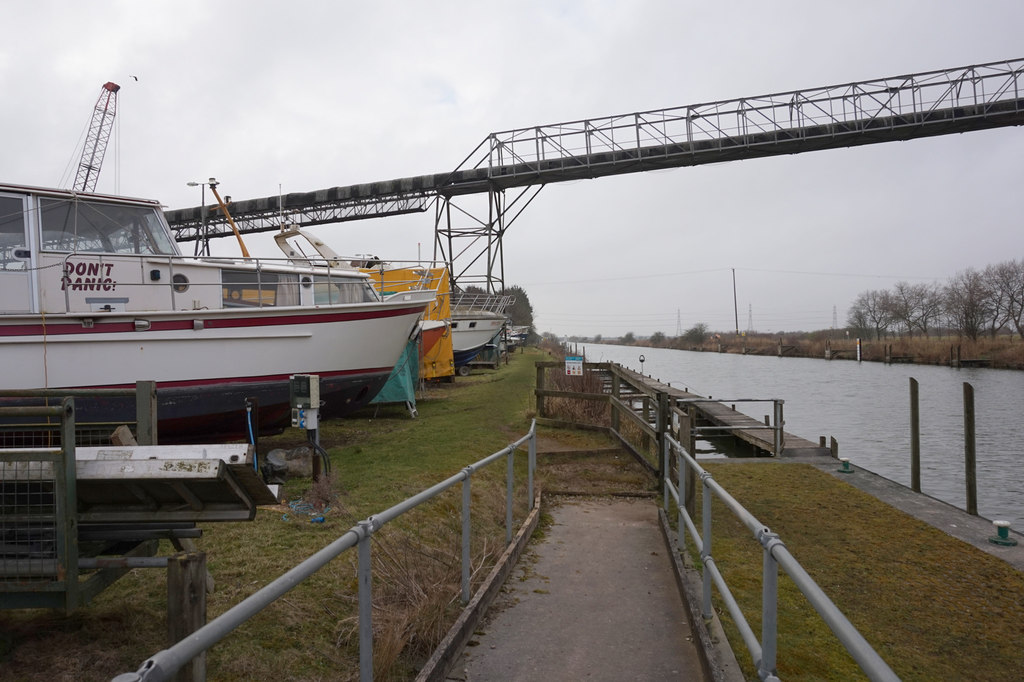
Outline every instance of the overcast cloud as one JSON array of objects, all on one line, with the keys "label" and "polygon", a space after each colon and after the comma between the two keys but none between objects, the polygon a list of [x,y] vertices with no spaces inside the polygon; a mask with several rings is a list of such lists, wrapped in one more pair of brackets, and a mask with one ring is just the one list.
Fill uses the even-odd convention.
[{"label": "overcast cloud", "polygon": [[[6,10],[0,51],[1,125],[5,133],[0,182],[57,186],[77,162],[76,150],[104,81],[120,83],[118,121],[97,190],[160,199],[169,209],[195,206],[201,195],[185,183],[216,176],[225,194],[244,199],[452,170],[492,131],[836,84],[1023,57],[1024,4],[1016,1],[714,2],[623,1],[419,2],[104,1],[73,3],[41,0]],[[959,270],[1022,257],[1020,197],[1024,176],[1024,130],[1013,128],[905,142],[640,174],[547,186],[504,237],[506,281],[528,291],[539,330],[581,335],[670,334],[701,321],[722,332],[734,327],[732,269],[736,274],[739,328],[769,331],[829,328],[835,311],[842,326],[849,304],[862,290],[891,287],[898,280],[942,282]],[[314,228],[336,251],[405,260],[433,254],[433,213]],[[251,252],[275,256],[269,235],[248,237]],[[216,252],[234,255],[232,240],[221,240]]]}]

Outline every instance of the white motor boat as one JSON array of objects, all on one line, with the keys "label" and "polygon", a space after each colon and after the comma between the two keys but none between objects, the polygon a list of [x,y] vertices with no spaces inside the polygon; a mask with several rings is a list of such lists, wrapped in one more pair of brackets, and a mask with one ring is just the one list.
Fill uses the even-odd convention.
[{"label": "white motor boat", "polygon": [[451,322],[453,353],[456,372],[462,375],[468,374],[468,364],[489,347],[496,347],[500,340],[500,336],[506,324],[504,309],[514,301],[513,297],[505,295],[472,294],[462,293],[456,297],[451,309]]},{"label": "white motor boat", "polygon": [[[245,400],[256,398],[261,433],[278,432],[290,423],[289,376],[312,373],[320,376],[321,417],[341,416],[366,405],[383,386],[435,291],[406,291],[382,298],[368,277],[337,258],[319,242],[312,240],[320,255],[310,259],[287,247],[287,237],[306,236],[294,228],[277,236],[287,259],[183,257],[157,201],[0,184],[0,355],[5,369],[0,389],[75,388],[129,388],[138,380],[157,381],[159,442],[204,442],[249,436]],[[111,398],[77,405],[78,422],[134,420],[134,400]]]}]

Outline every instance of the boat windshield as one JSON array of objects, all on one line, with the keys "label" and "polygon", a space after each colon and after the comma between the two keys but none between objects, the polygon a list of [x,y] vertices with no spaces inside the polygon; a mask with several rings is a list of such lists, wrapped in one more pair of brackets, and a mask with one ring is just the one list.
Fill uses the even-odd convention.
[{"label": "boat windshield", "polygon": [[368,280],[349,280],[329,277],[317,276],[314,280],[314,305],[329,305],[343,303],[353,303],[374,302],[378,300],[376,291]]},{"label": "boat windshield", "polygon": [[73,200],[40,198],[42,238],[42,249],[48,251],[92,252],[130,254],[178,255],[176,246],[154,207],[109,203],[78,199]]}]

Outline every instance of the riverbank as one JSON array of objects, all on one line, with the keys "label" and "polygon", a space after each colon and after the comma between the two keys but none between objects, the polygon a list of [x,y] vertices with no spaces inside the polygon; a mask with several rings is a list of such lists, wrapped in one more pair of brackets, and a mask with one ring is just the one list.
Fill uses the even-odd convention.
[{"label": "riverbank", "polygon": [[[844,612],[862,610],[882,617],[857,617],[855,624],[903,679],[1017,679],[1021,625],[1024,621],[1023,574],[975,556],[976,550],[832,478],[796,464],[769,461],[709,463],[717,480],[774,530]],[[261,509],[250,523],[210,524],[199,541],[217,586],[208,599],[208,617],[216,616],[330,542],[356,522],[456,472],[469,463],[506,445],[526,431],[534,408],[535,361],[550,357],[535,350],[511,356],[509,365],[432,387],[418,402],[419,419],[411,419],[403,406],[385,407],[321,425],[321,442],[329,451],[334,479],[324,523],[312,523],[300,505]],[[165,645],[166,580],[161,570],[135,569],[84,608],[67,617],[45,612],[0,612],[0,681],[105,680],[132,670]],[[379,680],[409,680],[458,615],[458,501],[451,499],[412,514],[406,522],[389,524],[375,538],[375,666]],[[355,556],[348,552],[213,648],[207,657],[210,679],[348,680],[358,678]],[[581,430],[541,429],[538,480],[541,490],[601,496],[621,492],[659,495],[656,483],[604,434]],[[780,607],[780,670],[789,679],[858,679],[857,670],[831,656],[838,644],[783,577]],[[504,471],[474,478],[474,497],[494,503],[474,510],[474,582],[488,574],[504,543]],[[727,569],[737,573],[737,598],[759,610],[761,558],[758,545],[744,529],[716,528],[715,551]],[[314,492],[308,478],[288,483],[289,501],[300,503]],[[304,442],[302,432],[288,432],[264,445],[290,446]],[[748,659],[736,639],[737,656],[746,666]]]},{"label": "riverbank", "polygon": [[[994,339],[986,337],[974,341],[954,336],[940,337],[896,337],[879,340],[862,339],[860,343],[860,359],[866,362],[893,362],[914,364],[953,366],[991,367],[997,369],[1024,370],[1024,340],[1011,336],[1005,335]],[[810,334],[756,335],[717,335],[700,343],[685,343],[680,339],[668,339],[662,344],[651,343],[649,339],[641,339],[632,344],[625,344],[620,340],[606,340],[602,342],[641,347],[710,352],[839,360],[857,360],[857,339],[840,336],[833,338],[824,333]]]}]

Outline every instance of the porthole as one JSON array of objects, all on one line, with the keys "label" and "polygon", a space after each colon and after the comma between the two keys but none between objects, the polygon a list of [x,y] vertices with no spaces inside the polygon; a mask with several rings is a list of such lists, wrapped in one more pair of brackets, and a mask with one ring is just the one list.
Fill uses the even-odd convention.
[{"label": "porthole", "polygon": [[187,277],[182,274],[175,274],[172,279],[174,292],[181,293],[188,291],[190,285]]}]

